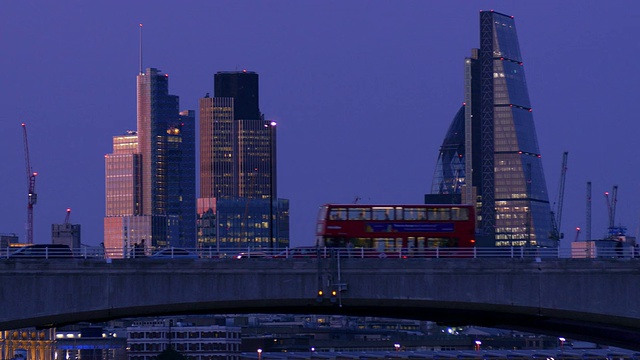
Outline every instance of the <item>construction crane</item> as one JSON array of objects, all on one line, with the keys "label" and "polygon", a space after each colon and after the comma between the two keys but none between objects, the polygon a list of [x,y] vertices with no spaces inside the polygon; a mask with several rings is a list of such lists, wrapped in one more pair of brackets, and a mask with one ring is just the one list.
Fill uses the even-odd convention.
[{"label": "construction crane", "polygon": [[557,205],[556,212],[552,211],[551,212],[552,227],[551,240],[558,240],[563,239],[564,235],[561,231],[561,223],[563,207],[563,201],[564,197],[567,168],[568,152],[563,152],[560,182],[558,196],[556,204]]},{"label": "construction crane", "polygon": [[[617,193],[618,187],[614,185],[611,193],[605,192],[604,194],[608,212],[608,228],[610,229],[614,227],[615,223],[615,216],[617,200]],[[612,195],[610,199],[610,194]]]},{"label": "construction crane", "polygon": [[37,201],[37,195],[35,192],[35,185],[37,173],[32,171],[30,162],[28,140],[27,133],[26,124],[22,123],[25,156],[26,170],[28,188],[27,217],[27,244],[33,244],[33,208]]},{"label": "construction crane", "polygon": [[65,226],[66,225],[70,224],[70,216],[71,210],[72,209],[68,208],[66,210],[66,216],[64,222]]},{"label": "construction crane", "polygon": [[611,198],[609,192],[605,192],[605,197],[608,213],[609,220],[608,227],[608,237],[611,239],[617,239],[619,235],[624,235],[626,231],[626,227],[620,226],[615,226],[615,220],[617,201],[618,186],[614,184],[611,194]]}]

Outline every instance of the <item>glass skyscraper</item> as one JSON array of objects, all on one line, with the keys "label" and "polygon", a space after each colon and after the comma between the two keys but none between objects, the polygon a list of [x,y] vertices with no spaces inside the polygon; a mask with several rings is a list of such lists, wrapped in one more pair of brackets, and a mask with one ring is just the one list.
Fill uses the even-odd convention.
[{"label": "glass skyscraper", "polygon": [[[198,240],[200,246],[244,247],[249,246],[268,248],[288,246],[288,201],[277,198],[276,135],[276,123],[265,119],[259,108],[258,74],[249,71],[217,72],[214,77],[214,98],[208,95],[200,100],[200,197],[198,209]],[[204,224],[211,226],[215,221],[216,231],[206,228]]]},{"label": "glass skyscraper", "polygon": [[472,56],[465,59],[464,103],[455,116],[440,149],[431,191],[425,198],[426,202],[448,200],[477,205],[478,210],[478,246],[556,246],[558,241],[552,238],[551,210],[541,160],[516,30],[514,18],[494,11],[481,11],[480,16],[480,48],[472,50]]},{"label": "glass skyscraper", "polygon": [[126,256],[127,249],[143,243],[146,249],[170,246],[183,247],[196,247],[195,150],[195,112],[191,110],[179,112],[178,96],[168,94],[168,76],[152,67],[137,76],[137,132],[130,132],[126,135],[114,137],[112,154],[105,155],[106,197],[105,232],[105,247],[124,250],[115,251],[112,257]]}]

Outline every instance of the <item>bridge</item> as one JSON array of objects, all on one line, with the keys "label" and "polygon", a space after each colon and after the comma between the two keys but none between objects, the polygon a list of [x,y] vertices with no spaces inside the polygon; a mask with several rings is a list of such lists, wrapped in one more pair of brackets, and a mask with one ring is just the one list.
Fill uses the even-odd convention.
[{"label": "bridge", "polygon": [[213,314],[266,313],[335,314],[405,318],[436,321],[448,325],[476,325],[521,330],[586,340],[640,350],[640,261],[633,259],[483,258],[462,259],[335,258],[272,259],[122,259],[109,261],[92,259],[6,259],[0,262],[0,329],[55,326],[83,321],[94,322],[117,318],[175,314],[209,313]]}]

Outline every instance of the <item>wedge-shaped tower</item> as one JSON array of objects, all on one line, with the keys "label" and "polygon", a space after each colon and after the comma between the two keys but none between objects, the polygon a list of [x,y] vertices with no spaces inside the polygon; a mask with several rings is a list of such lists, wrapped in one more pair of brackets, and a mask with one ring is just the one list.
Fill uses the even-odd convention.
[{"label": "wedge-shaped tower", "polygon": [[465,60],[465,80],[464,103],[454,118],[441,147],[430,194],[426,196],[426,202],[446,201],[476,204],[478,211],[478,246],[557,246],[556,242],[550,238],[552,229],[551,212],[529,97],[525,79],[524,68],[513,17],[492,11],[481,11],[480,16],[480,49],[472,49],[472,55]]}]

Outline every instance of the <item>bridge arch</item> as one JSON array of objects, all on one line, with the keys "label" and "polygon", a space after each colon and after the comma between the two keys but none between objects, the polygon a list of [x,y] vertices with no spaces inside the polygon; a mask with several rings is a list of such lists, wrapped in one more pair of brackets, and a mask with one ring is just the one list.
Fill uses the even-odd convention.
[{"label": "bridge arch", "polygon": [[20,261],[7,260],[0,262],[0,301],[0,329],[55,326],[68,323],[169,314],[210,313],[273,313],[336,314],[406,318],[435,321],[450,325],[480,325],[559,335],[640,350],[640,308],[636,305],[640,296],[640,262],[631,260],[545,259],[539,262],[525,259],[342,259],[277,259],[169,260],[136,259],[107,262],[94,260]]}]

